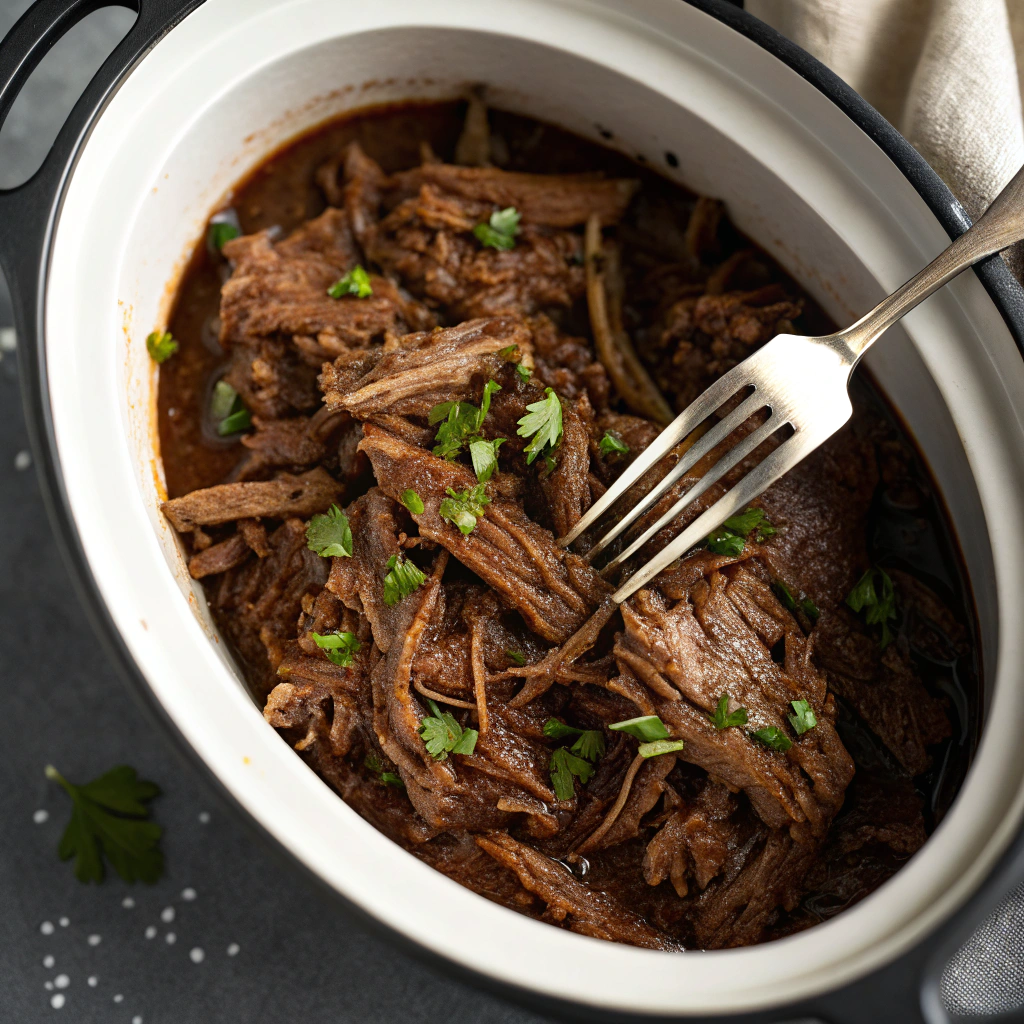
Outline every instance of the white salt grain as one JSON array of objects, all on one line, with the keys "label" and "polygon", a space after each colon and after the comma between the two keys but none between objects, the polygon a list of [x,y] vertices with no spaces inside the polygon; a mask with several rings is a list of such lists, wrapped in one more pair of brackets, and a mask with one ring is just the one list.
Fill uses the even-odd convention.
[{"label": "white salt grain", "polygon": [[99,945],[102,940],[100,934],[92,934],[88,936],[87,941],[89,945],[94,947]]},{"label": "white salt grain", "polygon": [[16,334],[14,329],[10,327],[0,328],[0,351],[7,352],[14,352],[16,349]]},{"label": "white salt grain", "polygon": [[150,925],[145,930],[145,939],[152,939],[156,936],[157,932],[157,927]]},{"label": "white salt grain", "polygon": [[188,887],[181,891],[181,898],[185,901],[193,901],[197,898],[197,893],[195,889],[191,887]]},{"label": "white salt grain", "polygon": [[68,987],[70,983],[70,979],[68,975],[63,973],[54,978],[54,984],[57,989],[63,989]]},{"label": "white salt grain", "polygon": [[89,976],[87,980],[87,984],[91,987],[96,987],[98,983],[98,976]]},{"label": "white salt grain", "polygon": [[43,824],[49,819],[49,812],[44,809],[38,809],[33,814],[33,822],[37,824]]},{"label": "white salt grain", "polygon": [[51,1006],[55,1009],[61,1009],[65,1004],[66,998],[64,994],[60,993],[56,993],[50,998]]},{"label": "white salt grain", "polygon": [[195,947],[189,952],[190,959],[197,964],[201,963],[205,957],[205,953],[203,949],[199,947]]},{"label": "white salt grain", "polygon": [[113,1003],[121,1003],[124,998],[123,994],[114,994],[113,999]]},{"label": "white salt grain", "polygon": [[236,943],[232,943],[228,945],[226,952],[228,956],[234,956],[238,954],[240,950],[240,946]]},{"label": "white salt grain", "polygon": [[203,811],[198,815],[198,819],[200,823],[204,824],[208,824],[211,819],[209,812]]},{"label": "white salt grain", "polygon": [[169,923],[173,921],[175,917],[175,910],[173,906],[168,906],[162,910],[160,916],[162,921]]},{"label": "white salt grain", "polygon": [[47,980],[44,984],[44,988],[48,991],[53,991],[54,986],[52,981]]},{"label": "white salt grain", "polygon": [[43,959],[43,966],[48,969],[52,968],[55,964],[55,959],[53,955],[46,955]]},{"label": "white salt grain", "polygon": [[176,934],[173,932],[168,932],[165,936],[165,940],[167,944],[172,945],[176,942]]},{"label": "white salt grain", "polygon": [[143,1019],[141,1015],[137,1015],[132,1018],[132,1024],[143,1024]]},{"label": "white salt grain", "polygon": [[128,896],[123,899],[121,904],[123,908],[130,909],[134,908],[136,904],[132,897]]},{"label": "white salt grain", "polygon": [[54,933],[54,925],[48,921],[43,921],[40,926],[40,932],[45,935],[50,935]]},{"label": "white salt grain", "polygon": [[14,461],[14,468],[18,471],[22,471],[26,470],[31,466],[32,460],[29,451],[25,450],[21,450],[16,455]]},{"label": "white salt grain", "polygon": [[70,922],[68,917],[65,916],[60,918],[58,922],[60,926],[65,928],[69,926]]}]

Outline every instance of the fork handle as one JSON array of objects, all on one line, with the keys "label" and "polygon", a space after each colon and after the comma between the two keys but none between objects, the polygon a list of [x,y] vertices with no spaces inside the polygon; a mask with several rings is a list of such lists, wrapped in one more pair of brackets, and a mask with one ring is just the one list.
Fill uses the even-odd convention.
[{"label": "fork handle", "polygon": [[887,329],[934,292],[979,260],[999,252],[1015,242],[1024,239],[1024,167],[1022,167],[1000,192],[983,215],[927,266],[850,327],[833,335],[831,340],[837,343],[854,367],[865,352]]}]

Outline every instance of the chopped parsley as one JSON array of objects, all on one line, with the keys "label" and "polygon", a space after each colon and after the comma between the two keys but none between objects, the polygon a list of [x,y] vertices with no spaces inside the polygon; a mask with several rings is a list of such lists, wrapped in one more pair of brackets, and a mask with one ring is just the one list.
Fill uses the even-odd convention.
[{"label": "chopped parsley", "polygon": [[415,490],[409,488],[404,491],[400,497],[400,501],[413,515],[423,514],[425,506],[421,498]]},{"label": "chopped parsley", "polygon": [[606,431],[599,442],[599,448],[601,456],[608,456],[614,454],[627,454],[630,450],[629,446],[623,442],[620,438],[614,435],[610,431]]},{"label": "chopped parsley", "polygon": [[134,769],[125,765],[118,766],[84,785],[71,784],[53,765],[45,768],[46,777],[60,784],[72,799],[72,815],[57,849],[61,861],[75,857],[75,873],[80,882],[101,882],[105,875],[104,858],[124,881],[132,883],[138,880],[153,884],[161,877],[164,867],[163,855],[159,847],[162,828],[148,819],[149,807],[145,805],[161,792],[154,783],[139,779]]},{"label": "chopped parsley", "polygon": [[[478,479],[485,483],[497,466],[497,450],[504,438],[488,441],[480,436],[480,431],[489,410],[492,395],[502,388],[495,380],[489,380],[484,387],[480,408],[468,402],[444,402],[432,408],[428,415],[428,423],[432,425],[439,424],[433,455],[450,460],[454,460],[468,443],[475,467],[479,458],[483,469],[490,468],[483,478],[477,470]],[[473,454],[472,445],[479,442],[477,454]],[[483,445],[490,446],[490,453],[484,452]]]},{"label": "chopped parsley", "polygon": [[366,756],[364,763],[369,770],[376,775],[379,781],[385,785],[405,790],[405,783],[398,774],[392,771],[386,769],[382,761],[376,754],[371,753]]},{"label": "chopped parsley", "polygon": [[386,605],[392,606],[416,591],[426,579],[425,575],[416,564],[400,555],[392,555],[386,564],[388,571],[384,578],[383,598]]},{"label": "chopped parsley", "polygon": [[240,396],[234,388],[223,379],[215,383],[210,405],[211,416],[217,424],[217,431],[220,436],[227,436],[249,428],[251,424],[251,417]]},{"label": "chopped parsley", "polygon": [[638,753],[642,758],[647,758],[680,751],[684,749],[685,744],[683,740],[674,740],[664,739],[651,742],[641,743],[638,748]]},{"label": "chopped parsley", "polygon": [[518,355],[519,347],[517,344],[512,344],[501,349],[497,353],[498,357],[504,360],[509,361],[513,360]]},{"label": "chopped parsley", "polygon": [[792,742],[778,726],[770,726],[752,732],[751,735],[761,742],[761,743],[778,752],[784,752],[790,749]]},{"label": "chopped parsley", "polygon": [[747,723],[748,715],[746,708],[740,707],[735,711],[729,714],[728,708],[730,698],[728,692],[723,692],[721,696],[715,712],[710,718],[716,729],[720,731],[726,728],[742,726]]},{"label": "chopped parsley", "polygon": [[532,437],[530,443],[526,446],[527,464],[531,464],[540,453],[549,456],[561,440],[563,429],[561,404],[558,395],[548,386],[545,390],[545,397],[540,401],[527,405],[527,414],[518,420],[518,435],[525,438]]},{"label": "chopped parsley", "polygon": [[813,710],[806,700],[793,700],[791,705],[795,713],[787,717],[797,735],[802,735],[817,725],[817,719]]},{"label": "chopped parsley", "polygon": [[489,480],[498,467],[497,450],[507,439],[503,438],[497,438],[493,440],[487,440],[478,437],[470,440],[469,449],[473,468],[478,480],[482,484]]},{"label": "chopped parsley", "polygon": [[543,728],[544,734],[550,738],[557,739],[576,737],[575,741],[570,748],[572,753],[592,762],[596,761],[604,754],[606,747],[603,730],[585,730],[570,726],[554,718],[549,718]]},{"label": "chopped parsley", "polygon": [[748,507],[745,512],[728,518],[718,530],[712,532],[707,539],[707,546],[713,553],[734,557],[743,553],[746,541],[752,533],[756,542],[760,543],[777,532],[776,528],[771,524],[762,509],[754,507]]},{"label": "chopped parsley", "polygon": [[523,383],[528,382],[533,374],[533,370],[529,367],[521,363],[518,363],[515,368],[518,375]]},{"label": "chopped parsley", "polygon": [[550,763],[550,774],[557,799],[561,801],[572,799],[575,794],[574,777],[579,778],[582,785],[586,785],[594,771],[593,765],[584,758],[573,753],[566,747],[560,747],[552,753]]},{"label": "chopped parsley", "polygon": [[657,715],[637,717],[608,725],[610,730],[625,732],[646,743],[670,738],[669,730]]},{"label": "chopped parsley", "polygon": [[373,291],[367,271],[359,264],[357,264],[327,290],[328,297],[339,299],[348,295],[353,295],[359,298],[366,298],[372,296]]},{"label": "chopped parsley", "polygon": [[478,731],[473,729],[463,729],[450,713],[442,712],[433,700],[427,700],[434,717],[425,717],[420,725],[419,732],[424,741],[427,750],[435,760],[442,761],[446,760],[449,753],[473,754],[478,737]]},{"label": "chopped parsley", "polygon": [[864,612],[865,622],[869,625],[882,625],[880,644],[883,649],[893,640],[894,636],[889,624],[898,619],[894,587],[891,579],[885,571],[877,567],[872,567],[861,578],[846,598],[847,605],[856,613]]},{"label": "chopped parsley", "polygon": [[240,235],[240,230],[237,225],[228,221],[212,221],[209,226],[207,236],[207,245],[211,252],[220,252],[225,244]]},{"label": "chopped parsley", "polygon": [[792,612],[802,611],[812,623],[816,623],[820,616],[820,612],[816,605],[803,591],[799,591],[799,596],[795,597],[787,585],[780,580],[776,580],[773,584],[773,588],[786,608]]},{"label": "chopped parsley", "polygon": [[448,497],[442,499],[439,509],[441,517],[457,526],[463,535],[471,534],[479,518],[483,516],[485,506],[491,502],[484,492],[485,484],[479,483],[470,491],[457,492],[451,487],[447,488]]},{"label": "chopped parsley", "polygon": [[349,667],[352,663],[354,654],[361,650],[361,644],[353,633],[336,630],[332,633],[324,635],[313,632],[312,636],[317,645],[323,650],[330,661],[341,667]]},{"label": "chopped parsley", "polygon": [[519,223],[521,216],[515,207],[508,207],[501,210],[497,210],[492,213],[487,223],[481,223],[476,225],[473,230],[474,235],[482,245],[502,251],[511,250],[515,244],[515,237],[520,231]]},{"label": "chopped parsley", "polygon": [[507,648],[504,652],[514,664],[520,667],[525,666],[527,662],[526,656],[519,650]]},{"label": "chopped parsley", "polygon": [[351,557],[353,552],[353,541],[349,520],[336,504],[332,504],[327,513],[314,515],[306,528],[307,547],[322,557]]},{"label": "chopped parsley", "polygon": [[169,332],[154,331],[148,335],[146,341],[147,350],[152,360],[158,364],[161,364],[171,357],[179,348],[179,344]]}]

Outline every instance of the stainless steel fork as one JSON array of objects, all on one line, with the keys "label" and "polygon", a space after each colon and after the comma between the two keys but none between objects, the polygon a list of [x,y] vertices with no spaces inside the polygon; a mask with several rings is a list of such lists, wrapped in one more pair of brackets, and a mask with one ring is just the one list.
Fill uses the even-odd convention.
[{"label": "stainless steel fork", "polygon": [[777,431],[787,429],[792,433],[765,456],[684,531],[623,582],[611,599],[619,604],[745,507],[834,433],[852,416],[848,382],[863,353],[892,325],[940,287],[978,261],[1024,238],[1024,167],[1007,184],[981,218],[925,268],[848,329],[822,337],[779,335],[721,377],[684,410],[634,461],[559,543],[568,547],[606,514],[643,475],[725,404],[741,393],[751,392],[694,442],[662,480],[613,524],[589,552],[591,559],[605,549],[683,476],[747,420],[761,410],[768,412],[764,421],[730,448],[662,515],[605,566],[606,570],[623,564],[692,503]]}]

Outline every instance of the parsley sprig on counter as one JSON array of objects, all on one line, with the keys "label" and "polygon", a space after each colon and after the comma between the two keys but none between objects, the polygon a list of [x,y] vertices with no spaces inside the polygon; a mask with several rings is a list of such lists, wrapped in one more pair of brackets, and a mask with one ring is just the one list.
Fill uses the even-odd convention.
[{"label": "parsley sprig on counter", "polygon": [[527,464],[531,464],[541,454],[550,456],[561,440],[563,431],[562,410],[558,395],[549,386],[545,390],[545,397],[537,402],[527,405],[527,413],[518,420],[518,436],[532,439],[524,450],[527,456]]},{"label": "parsley sprig on counter", "polygon": [[450,713],[441,711],[433,700],[427,700],[433,715],[422,720],[419,731],[428,751],[435,760],[445,761],[450,753],[473,754],[478,737],[478,731],[474,729],[464,729]]},{"label": "parsley sprig on counter", "polygon": [[58,851],[61,860],[75,859],[75,873],[80,882],[101,882],[105,876],[104,859],[127,882],[143,881],[154,884],[163,873],[164,863],[159,844],[162,828],[150,820],[148,802],[160,794],[160,790],[154,783],[139,779],[133,767],[121,765],[83,785],[72,784],[54,766],[46,766],[46,777],[60,784],[73,801],[71,819],[61,839]]},{"label": "parsley sprig on counter", "polygon": [[384,578],[383,598],[386,605],[392,606],[416,591],[426,579],[425,575],[416,564],[406,559],[400,554],[391,556],[387,563],[387,573]]},{"label": "parsley sprig on counter", "polygon": [[521,216],[515,207],[508,207],[501,210],[497,210],[492,213],[487,223],[481,223],[476,225],[473,230],[474,235],[483,246],[503,251],[511,250],[515,244],[515,236],[519,234]]},{"label": "parsley sprig on counter", "polygon": [[353,661],[353,655],[361,650],[361,643],[353,633],[336,630],[330,634],[322,635],[315,632],[311,634],[317,645],[323,650],[330,661],[341,667],[349,667]]},{"label": "parsley sprig on counter", "polygon": [[360,298],[372,297],[373,291],[369,277],[366,271],[360,264],[357,264],[327,290],[328,297],[338,299],[350,295]]},{"label": "parsley sprig on counter", "polygon": [[306,529],[307,547],[322,557],[351,557],[353,552],[353,541],[349,520],[336,504],[332,504],[327,513],[314,515]]},{"label": "parsley sprig on counter", "polygon": [[710,534],[707,539],[708,549],[717,554],[736,557],[743,553],[746,540],[752,537],[759,544],[777,532],[776,528],[770,522],[762,509],[749,506],[744,512],[726,519],[722,526]]},{"label": "parsley sprig on counter", "polygon": [[894,586],[892,580],[885,571],[877,567],[871,567],[861,578],[846,598],[846,603],[854,612],[863,613],[865,622],[869,625],[881,625],[880,646],[884,649],[895,638],[889,624],[898,619]]}]

